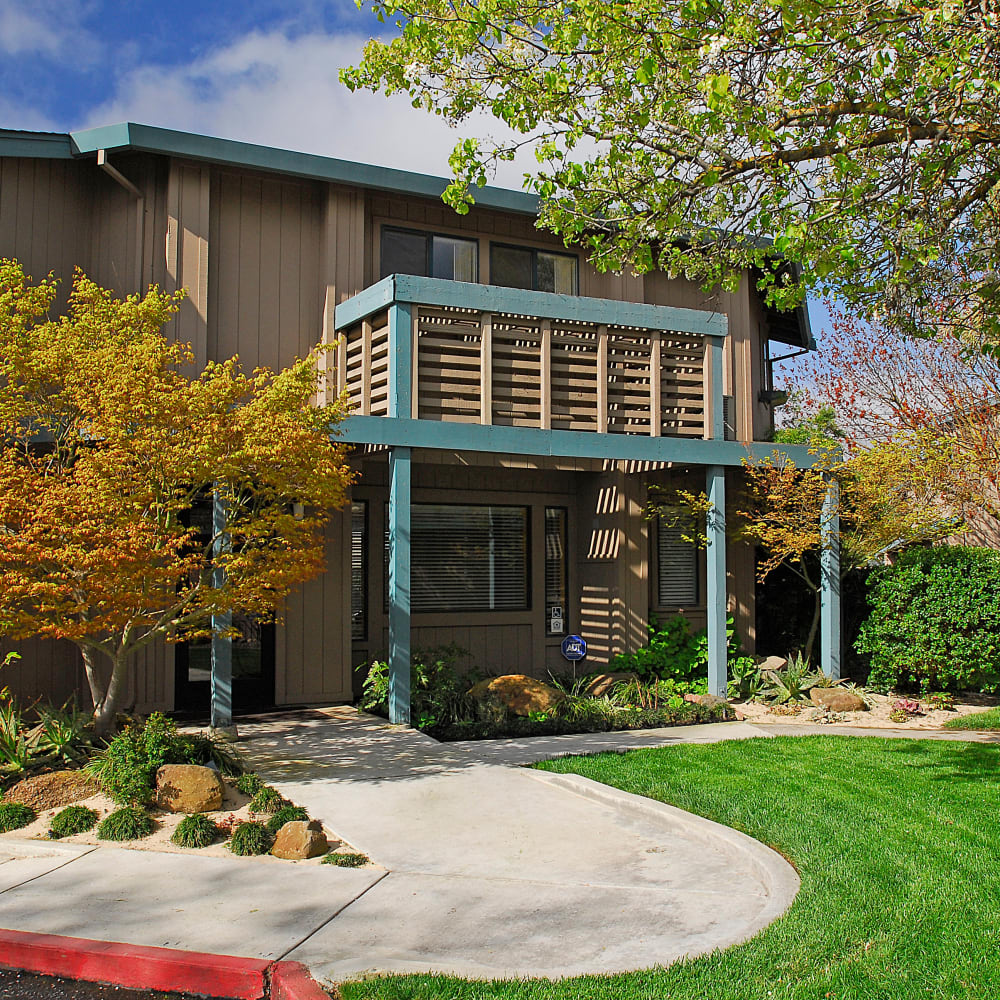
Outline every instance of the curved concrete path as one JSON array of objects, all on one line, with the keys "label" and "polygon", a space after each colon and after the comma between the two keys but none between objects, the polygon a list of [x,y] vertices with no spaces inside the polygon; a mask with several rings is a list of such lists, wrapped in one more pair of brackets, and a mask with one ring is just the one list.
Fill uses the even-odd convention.
[{"label": "curved concrete path", "polygon": [[789,907],[798,888],[798,878],[786,861],[756,841],[677,809],[613,790],[585,779],[510,766],[560,753],[761,736],[754,726],[730,724],[635,733],[442,745],[423,735],[344,708],[240,724],[243,746],[261,774],[388,872],[285,957],[307,963],[317,978],[335,981],[368,972],[451,972],[472,978],[551,977],[641,969],[734,944],[754,934]]}]

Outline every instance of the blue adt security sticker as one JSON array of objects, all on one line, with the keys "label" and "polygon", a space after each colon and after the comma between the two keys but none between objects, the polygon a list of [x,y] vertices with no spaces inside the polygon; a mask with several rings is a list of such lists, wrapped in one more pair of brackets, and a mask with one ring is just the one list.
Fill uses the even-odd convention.
[{"label": "blue adt security sticker", "polygon": [[579,636],[575,635],[571,635],[564,638],[561,644],[561,651],[564,658],[570,661],[577,661],[582,659],[586,656],[587,650],[587,644],[585,640]]}]

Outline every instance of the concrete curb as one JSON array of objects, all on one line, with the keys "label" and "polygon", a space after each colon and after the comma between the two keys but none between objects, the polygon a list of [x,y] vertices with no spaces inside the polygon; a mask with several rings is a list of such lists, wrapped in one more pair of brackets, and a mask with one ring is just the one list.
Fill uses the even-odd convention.
[{"label": "concrete curb", "polygon": [[766,901],[760,913],[741,936],[726,943],[726,947],[748,940],[786,912],[792,904],[800,886],[800,879],[792,865],[776,851],[739,831],[662,802],[619,790],[579,775],[561,774],[526,768],[527,773],[536,779],[598,802],[657,822],[668,829],[679,831],[731,856],[745,870],[749,869],[760,881],[766,893]]},{"label": "concrete curb", "polygon": [[0,929],[0,966],[69,979],[90,981],[131,988],[192,993],[211,997],[244,1000],[329,1000],[329,995],[313,980],[304,964],[292,961],[274,961],[204,953]]}]

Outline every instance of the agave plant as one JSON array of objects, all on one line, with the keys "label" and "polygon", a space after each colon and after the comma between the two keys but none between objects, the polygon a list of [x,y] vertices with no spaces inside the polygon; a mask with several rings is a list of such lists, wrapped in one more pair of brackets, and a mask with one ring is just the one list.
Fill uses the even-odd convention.
[{"label": "agave plant", "polygon": [[787,666],[781,670],[769,670],[764,672],[764,689],[762,693],[765,700],[773,704],[783,704],[794,703],[806,699],[811,688],[816,686],[820,675],[812,671],[809,660],[799,653],[789,656]]}]

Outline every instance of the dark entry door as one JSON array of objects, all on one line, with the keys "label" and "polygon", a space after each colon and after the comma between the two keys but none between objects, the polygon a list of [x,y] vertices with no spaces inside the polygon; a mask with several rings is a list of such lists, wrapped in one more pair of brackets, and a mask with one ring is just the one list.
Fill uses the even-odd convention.
[{"label": "dark entry door", "polygon": [[[233,640],[232,664],[233,668],[233,710],[235,714],[245,714],[273,708],[275,700],[275,627],[273,623],[263,623],[254,616],[234,615],[234,625],[241,634]],[[179,644],[175,651],[176,676],[175,685],[175,707],[179,711],[199,716],[208,716],[210,708],[211,688],[211,640],[206,638]]]}]

